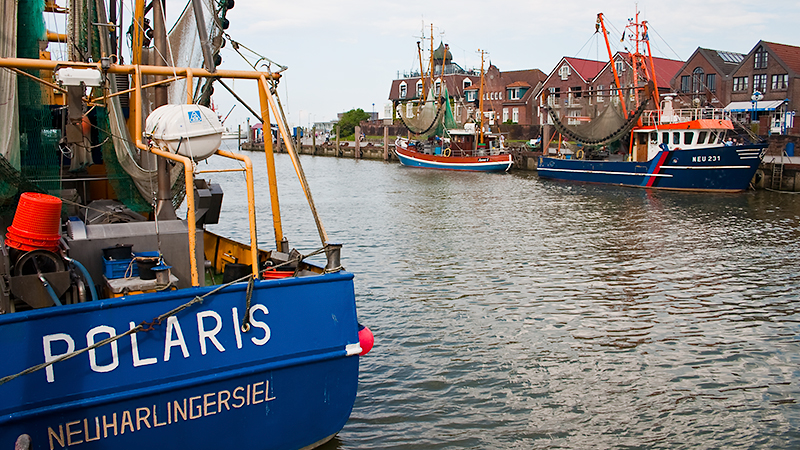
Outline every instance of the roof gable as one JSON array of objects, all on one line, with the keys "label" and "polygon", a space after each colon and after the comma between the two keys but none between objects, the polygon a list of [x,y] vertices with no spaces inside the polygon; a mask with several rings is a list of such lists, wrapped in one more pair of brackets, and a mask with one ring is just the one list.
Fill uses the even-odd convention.
[{"label": "roof gable", "polygon": [[783,44],[768,42],[764,41],[760,41],[758,45],[755,46],[751,53],[756,50],[760,44],[768,48],[783,64],[787,68],[794,72],[792,76],[800,76],[800,47]]}]

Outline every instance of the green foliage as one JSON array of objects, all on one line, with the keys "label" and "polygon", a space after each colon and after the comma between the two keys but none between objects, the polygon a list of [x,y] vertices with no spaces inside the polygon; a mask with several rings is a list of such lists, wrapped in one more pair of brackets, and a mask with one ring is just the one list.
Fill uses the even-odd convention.
[{"label": "green foliage", "polygon": [[353,135],[356,127],[360,122],[369,119],[371,116],[360,108],[345,112],[338,123],[340,136],[344,136]]}]

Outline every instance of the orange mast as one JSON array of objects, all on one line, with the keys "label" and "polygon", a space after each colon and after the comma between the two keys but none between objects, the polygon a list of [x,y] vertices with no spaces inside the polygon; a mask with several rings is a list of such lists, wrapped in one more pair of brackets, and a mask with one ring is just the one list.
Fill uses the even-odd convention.
[{"label": "orange mast", "polygon": [[620,84],[619,77],[610,47],[610,44],[608,40],[608,36],[603,20],[603,14],[598,12],[597,18],[597,22],[602,28],[603,34],[605,41],[608,53],[611,66],[613,72],[618,94],[620,99],[623,111],[623,115],[627,118],[627,114],[624,97]]}]

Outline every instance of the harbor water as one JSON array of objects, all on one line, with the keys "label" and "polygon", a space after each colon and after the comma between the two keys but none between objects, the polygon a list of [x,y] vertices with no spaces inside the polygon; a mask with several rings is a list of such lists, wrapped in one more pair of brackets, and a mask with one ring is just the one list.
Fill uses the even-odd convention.
[{"label": "harbor water", "polygon": [[[544,181],[534,173],[484,174],[415,169],[378,161],[301,156],[302,162],[320,215],[331,241],[343,243],[342,263],[355,277],[359,319],[375,333],[375,347],[362,359],[358,396],[349,423],[324,449],[747,448],[800,448],[800,197],[766,191],[735,194],[682,193]],[[302,254],[318,249],[321,242],[287,154],[278,154],[277,161],[284,234]],[[223,173],[210,177],[223,185],[225,209],[216,232],[247,240],[245,190],[241,173]],[[259,240],[262,248],[274,248],[264,153],[250,153],[257,175]]]}]

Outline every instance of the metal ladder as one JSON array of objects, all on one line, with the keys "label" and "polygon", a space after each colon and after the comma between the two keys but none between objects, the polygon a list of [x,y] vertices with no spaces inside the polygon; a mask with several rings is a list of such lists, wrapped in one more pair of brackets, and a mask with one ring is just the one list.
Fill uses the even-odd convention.
[{"label": "metal ladder", "polygon": [[782,186],[782,180],[783,170],[784,164],[782,160],[779,162],[773,162],[773,166],[772,177],[771,182],[773,190],[781,190]]}]

